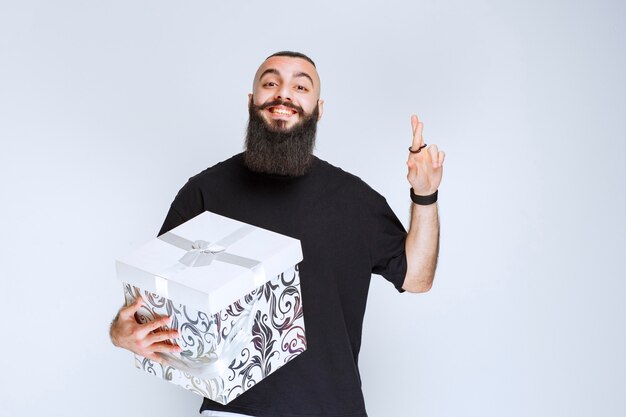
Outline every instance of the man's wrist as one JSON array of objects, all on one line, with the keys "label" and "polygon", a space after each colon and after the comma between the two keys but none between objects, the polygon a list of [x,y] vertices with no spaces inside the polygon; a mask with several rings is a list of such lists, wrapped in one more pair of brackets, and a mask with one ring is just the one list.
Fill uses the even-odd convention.
[{"label": "man's wrist", "polygon": [[433,193],[429,195],[424,196],[418,195],[415,194],[413,189],[411,186],[410,191],[410,195],[412,202],[418,205],[429,205],[433,204],[437,201],[438,197],[438,190],[437,190]]}]

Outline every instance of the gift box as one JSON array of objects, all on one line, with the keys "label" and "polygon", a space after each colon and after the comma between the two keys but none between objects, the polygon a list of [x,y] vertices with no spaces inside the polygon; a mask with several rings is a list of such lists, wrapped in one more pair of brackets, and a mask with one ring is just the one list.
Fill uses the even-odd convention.
[{"label": "gift box", "polygon": [[296,239],[209,212],[205,212],[142,246],[116,261],[117,277],[124,282],[125,305],[131,305],[140,294],[145,304],[136,314],[137,321],[145,323],[166,315],[173,317],[168,328],[179,330],[180,336],[175,341],[183,350],[179,353],[162,353],[163,365],[135,354],[135,367],[222,404],[230,402],[306,350],[306,342],[298,264],[302,259],[301,243]]}]

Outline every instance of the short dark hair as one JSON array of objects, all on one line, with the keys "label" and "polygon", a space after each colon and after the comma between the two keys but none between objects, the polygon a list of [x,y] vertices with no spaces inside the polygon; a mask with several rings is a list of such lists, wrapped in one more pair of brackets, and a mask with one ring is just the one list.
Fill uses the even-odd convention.
[{"label": "short dark hair", "polygon": [[311,63],[315,68],[316,66],[313,60],[306,55],[302,53],[293,51],[281,51],[273,54],[267,57],[266,60],[272,57],[277,56],[283,56],[295,58],[299,58],[304,59]]}]

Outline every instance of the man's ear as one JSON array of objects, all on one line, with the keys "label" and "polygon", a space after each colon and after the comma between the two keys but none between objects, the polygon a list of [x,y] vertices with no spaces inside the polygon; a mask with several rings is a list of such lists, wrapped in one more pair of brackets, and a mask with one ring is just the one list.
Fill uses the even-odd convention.
[{"label": "man's ear", "polygon": [[318,117],[318,121],[322,118],[323,112],[323,110],[324,100],[320,99],[318,101],[318,112],[319,110]]}]

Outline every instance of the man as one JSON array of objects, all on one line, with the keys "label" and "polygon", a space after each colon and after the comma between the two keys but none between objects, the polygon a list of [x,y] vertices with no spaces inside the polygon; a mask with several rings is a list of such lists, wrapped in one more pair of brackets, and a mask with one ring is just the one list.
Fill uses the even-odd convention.
[{"label": "man", "polygon": [[[413,138],[407,162],[412,201],[411,222],[408,235],[383,198],[358,178],[315,157],[313,153],[317,122],[322,118],[324,102],[320,98],[320,80],[314,62],[305,55],[294,52],[279,52],[267,58],[257,71],[249,99],[249,119],[245,151],[192,177],[176,196],[159,234],[166,232],[206,210],[300,239],[304,258],[299,265],[308,350],[224,407],[205,398],[200,411],[205,415],[304,416],[366,416],[358,366],[362,325],[371,273],[381,274],[400,291],[425,292],[431,288],[437,262],[439,230],[436,200],[445,155],[434,145],[426,147],[422,138],[423,123],[415,116],[411,117]],[[138,324],[133,317],[142,302],[140,298],[132,305],[121,309],[111,327],[111,337],[114,344],[160,362],[159,353],[180,351],[178,347],[165,341],[178,337],[177,331],[154,331],[169,322],[167,316],[148,324]]]}]

